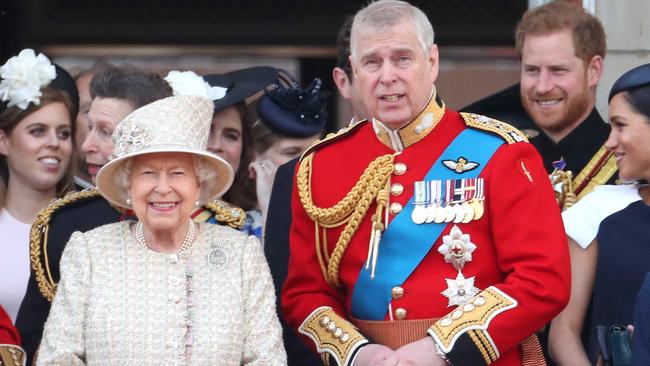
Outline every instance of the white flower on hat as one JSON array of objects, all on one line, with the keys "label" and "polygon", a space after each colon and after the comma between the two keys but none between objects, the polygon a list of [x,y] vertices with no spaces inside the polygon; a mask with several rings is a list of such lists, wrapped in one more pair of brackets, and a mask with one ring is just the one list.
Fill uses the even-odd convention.
[{"label": "white flower on hat", "polygon": [[24,110],[28,107],[29,103],[40,104],[41,89],[49,84],[56,76],[56,70],[54,66],[46,56],[40,53],[37,57],[33,49],[24,49],[18,55],[11,58],[0,68],[0,76],[3,80],[0,83],[0,99],[4,102],[9,102],[7,107],[17,106]]},{"label": "white flower on hat", "polygon": [[189,95],[196,95],[204,97],[214,101],[223,98],[226,94],[227,88],[216,86],[212,86],[203,79],[203,78],[192,71],[170,71],[164,79],[168,82],[172,89],[174,96]]}]

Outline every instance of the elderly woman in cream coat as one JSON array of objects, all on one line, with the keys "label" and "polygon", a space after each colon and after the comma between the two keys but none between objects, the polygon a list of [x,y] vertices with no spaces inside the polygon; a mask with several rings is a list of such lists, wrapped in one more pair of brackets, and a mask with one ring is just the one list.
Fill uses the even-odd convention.
[{"label": "elderly woman in cream coat", "polygon": [[232,170],[226,162],[205,150],[212,116],[213,102],[198,96],[179,96],[164,99],[142,107],[126,117],[113,134],[115,144],[114,159],[100,170],[97,176],[97,187],[104,197],[113,204],[133,210],[139,221],[109,224],[85,233],[74,233],[63,254],[61,262],[61,279],[45,329],[36,364],[179,365],[286,365],[279,322],[276,315],[273,284],[258,240],[224,226],[193,223],[189,216],[196,207],[221,195],[232,183]]}]

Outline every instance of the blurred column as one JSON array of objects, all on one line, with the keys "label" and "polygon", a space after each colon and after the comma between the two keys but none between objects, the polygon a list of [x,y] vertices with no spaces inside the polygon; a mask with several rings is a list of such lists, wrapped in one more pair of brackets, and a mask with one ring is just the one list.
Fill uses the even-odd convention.
[{"label": "blurred column", "polygon": [[614,81],[623,73],[633,67],[650,62],[650,17],[650,0],[593,0],[596,15],[603,23],[607,37],[607,52],[605,62],[605,71],[597,92],[597,106],[603,116],[607,116],[607,96]]}]

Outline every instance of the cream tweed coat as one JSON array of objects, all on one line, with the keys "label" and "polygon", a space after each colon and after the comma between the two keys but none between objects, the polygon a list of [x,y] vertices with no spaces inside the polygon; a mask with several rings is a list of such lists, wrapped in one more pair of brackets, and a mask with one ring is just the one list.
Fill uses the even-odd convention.
[{"label": "cream tweed coat", "polygon": [[131,234],[129,221],[102,226],[86,233],[74,232],[61,258],[61,278],[45,329],[37,360],[37,365],[286,365],[286,357],[282,342],[281,328],[276,315],[274,289],[269,270],[258,240],[226,227],[201,223],[195,242],[183,256],[154,252],[138,244]]}]

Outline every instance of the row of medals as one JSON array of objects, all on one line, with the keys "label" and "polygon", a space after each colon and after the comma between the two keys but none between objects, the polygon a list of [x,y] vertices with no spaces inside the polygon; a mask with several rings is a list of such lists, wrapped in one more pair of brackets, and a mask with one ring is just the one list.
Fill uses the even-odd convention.
[{"label": "row of medals", "polygon": [[481,218],[484,213],[484,183],[483,178],[467,178],[469,179],[420,181],[414,183],[414,208],[411,214],[412,221],[416,224],[452,222],[457,223],[467,223]]}]

